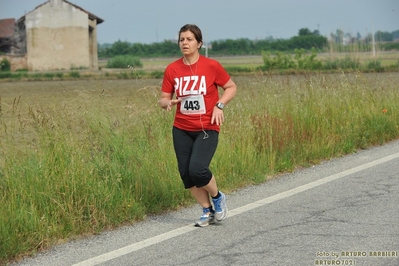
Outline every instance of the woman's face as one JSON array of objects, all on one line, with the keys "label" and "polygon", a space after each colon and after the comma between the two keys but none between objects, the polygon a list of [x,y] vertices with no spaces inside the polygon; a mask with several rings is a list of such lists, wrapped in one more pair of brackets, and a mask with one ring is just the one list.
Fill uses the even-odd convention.
[{"label": "woman's face", "polygon": [[190,31],[180,32],[179,46],[182,53],[185,56],[194,55],[192,54],[198,53],[198,50],[201,44],[197,42],[197,41],[194,34]]}]

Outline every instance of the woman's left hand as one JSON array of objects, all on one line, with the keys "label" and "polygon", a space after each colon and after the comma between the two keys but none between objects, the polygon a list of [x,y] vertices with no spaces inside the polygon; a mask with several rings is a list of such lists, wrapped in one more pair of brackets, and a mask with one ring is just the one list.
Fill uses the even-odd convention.
[{"label": "woman's left hand", "polygon": [[219,127],[220,126],[223,124],[224,120],[224,115],[223,110],[222,110],[215,106],[213,110],[211,122],[211,124],[212,124],[216,123]]}]

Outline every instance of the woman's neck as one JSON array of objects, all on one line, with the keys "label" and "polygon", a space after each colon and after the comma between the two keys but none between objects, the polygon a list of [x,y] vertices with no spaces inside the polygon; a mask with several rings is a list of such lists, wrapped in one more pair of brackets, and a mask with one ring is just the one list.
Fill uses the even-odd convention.
[{"label": "woman's neck", "polygon": [[183,56],[183,60],[184,64],[189,65],[195,64],[199,59],[200,55],[201,54],[197,53],[192,55]]}]

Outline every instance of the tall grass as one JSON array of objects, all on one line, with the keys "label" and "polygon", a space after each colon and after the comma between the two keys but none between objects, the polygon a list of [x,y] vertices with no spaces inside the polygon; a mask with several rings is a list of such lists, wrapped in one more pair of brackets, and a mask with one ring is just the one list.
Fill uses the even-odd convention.
[{"label": "tall grass", "polygon": [[[267,76],[238,85],[241,89],[237,98],[228,108],[229,123],[224,127],[222,140],[229,142],[226,150],[231,150],[236,156],[227,162],[229,156],[224,155],[218,158],[226,171],[227,184],[232,181],[241,184],[238,180],[243,178],[247,181],[262,182],[267,174],[272,175],[278,172],[292,170],[296,167],[308,165],[326,159],[356,151],[357,149],[380,144],[398,137],[399,130],[398,113],[399,104],[395,102],[399,98],[399,93],[395,88],[394,83],[397,79],[394,74],[390,75],[363,75],[359,73],[351,75],[340,75]],[[229,179],[239,172],[237,179]]]},{"label": "tall grass", "polygon": [[[2,93],[0,110],[0,261],[41,250],[61,241],[81,235],[97,233],[103,230],[142,219],[149,213],[157,213],[194,203],[191,197],[183,188],[177,170],[171,136],[173,112],[165,112],[156,105],[159,94],[159,80],[120,81],[103,82],[48,83],[48,90],[44,90],[41,82],[34,93],[31,88],[19,97],[15,87]],[[243,77],[235,77],[239,89],[237,96],[225,110],[226,122],[222,128],[220,143],[211,167],[217,176],[220,187],[227,192],[249,184],[256,184],[279,172],[290,171],[299,166],[305,166],[330,158],[353,152],[360,148],[381,144],[399,136],[399,109],[398,74],[366,74],[347,74],[282,76],[274,75]]]},{"label": "tall grass", "polygon": [[133,56],[127,55],[121,55],[113,57],[109,60],[108,61],[106,67],[109,68],[129,68],[142,67],[143,65],[140,60],[139,58]]}]

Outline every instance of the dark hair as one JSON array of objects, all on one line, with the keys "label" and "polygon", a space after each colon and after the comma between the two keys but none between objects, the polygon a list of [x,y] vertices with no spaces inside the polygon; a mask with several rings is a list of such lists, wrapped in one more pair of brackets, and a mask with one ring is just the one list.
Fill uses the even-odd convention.
[{"label": "dark hair", "polygon": [[197,25],[193,24],[186,24],[180,29],[179,34],[179,38],[178,42],[180,42],[180,34],[183,32],[189,31],[193,33],[198,43],[201,43],[201,46],[198,48],[201,48],[203,43],[202,37],[202,33],[200,29]]}]

